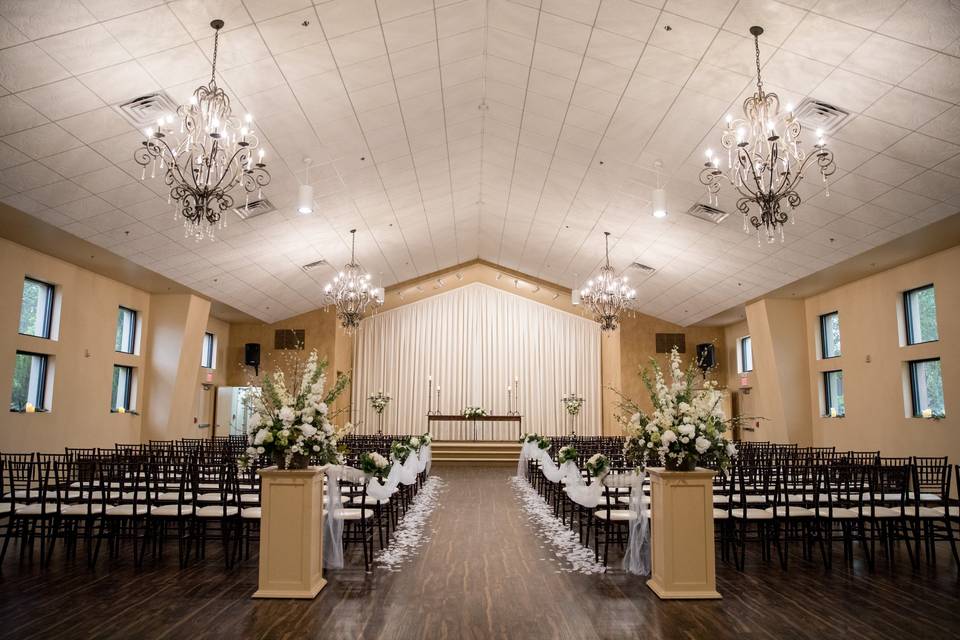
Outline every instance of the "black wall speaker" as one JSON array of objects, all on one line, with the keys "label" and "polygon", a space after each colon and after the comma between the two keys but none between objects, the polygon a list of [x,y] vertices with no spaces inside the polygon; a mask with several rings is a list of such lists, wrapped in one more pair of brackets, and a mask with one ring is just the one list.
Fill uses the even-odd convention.
[{"label": "black wall speaker", "polygon": [[704,343],[696,345],[697,365],[701,370],[705,371],[716,366],[715,347],[713,343]]},{"label": "black wall speaker", "polygon": [[245,357],[244,361],[246,365],[255,367],[255,375],[259,375],[260,353],[260,343],[245,343]]}]

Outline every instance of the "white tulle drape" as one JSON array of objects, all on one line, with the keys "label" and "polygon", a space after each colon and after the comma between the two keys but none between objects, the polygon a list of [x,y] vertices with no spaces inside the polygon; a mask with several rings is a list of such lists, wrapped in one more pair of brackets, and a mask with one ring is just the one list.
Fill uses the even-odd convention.
[{"label": "white tulle drape", "polygon": [[[562,395],[575,391],[586,400],[576,426],[578,435],[600,434],[600,330],[595,322],[489,286],[475,283],[364,319],[354,343],[353,420],[362,422],[361,433],[376,433],[378,421],[366,398],[380,389],[393,397],[384,414],[383,431],[390,434],[422,433],[427,430],[428,376],[433,378],[429,399],[436,411],[436,386],[440,385],[440,411],[445,414],[460,414],[466,406],[481,406],[490,414],[507,414],[507,386],[519,378],[519,397],[514,389],[513,408],[523,414],[523,431],[556,436],[570,431],[570,419],[559,400]],[[442,439],[473,439],[474,425],[461,422],[444,422],[430,426],[435,437]],[[516,423],[478,423],[477,439],[509,440],[518,437]]]}]

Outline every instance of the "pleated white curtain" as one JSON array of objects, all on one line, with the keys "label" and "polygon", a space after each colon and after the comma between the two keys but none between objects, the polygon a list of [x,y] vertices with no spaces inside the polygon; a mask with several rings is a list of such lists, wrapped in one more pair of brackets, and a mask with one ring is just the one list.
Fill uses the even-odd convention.
[{"label": "pleated white curtain", "polygon": [[[377,414],[369,407],[368,396],[381,390],[393,398],[383,415],[383,433],[400,434],[426,432],[428,404],[437,411],[436,385],[440,387],[440,413],[460,414],[466,406],[480,406],[493,416],[507,414],[507,385],[514,387],[513,409],[523,414],[523,431],[552,435],[570,433],[571,421],[559,399],[572,391],[586,399],[576,425],[578,435],[600,434],[600,331],[597,323],[483,284],[473,284],[364,319],[354,342],[353,421],[360,422],[359,433],[375,433],[378,427]],[[517,423],[476,423],[477,439],[509,440],[517,438]],[[474,427],[467,422],[432,423],[435,439],[474,439]],[[428,392],[428,376],[432,376],[432,389]],[[519,379],[519,394],[513,380]]]}]

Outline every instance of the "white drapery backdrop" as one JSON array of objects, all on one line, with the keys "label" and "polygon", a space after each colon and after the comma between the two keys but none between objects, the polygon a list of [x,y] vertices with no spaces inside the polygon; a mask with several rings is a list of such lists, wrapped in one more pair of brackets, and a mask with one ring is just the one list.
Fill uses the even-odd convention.
[{"label": "white drapery backdrop", "polygon": [[[354,341],[353,420],[362,422],[359,433],[375,433],[378,419],[366,398],[381,389],[393,398],[383,415],[383,432],[393,434],[421,433],[427,430],[428,376],[433,376],[429,402],[437,410],[436,386],[440,386],[440,411],[444,414],[460,414],[466,406],[480,406],[493,416],[507,414],[507,388],[519,380],[519,395],[514,387],[513,408],[523,414],[523,431],[557,436],[569,432],[572,423],[559,398],[572,391],[586,399],[575,426],[579,435],[599,435],[601,427],[600,325],[592,321],[486,285],[475,283],[364,319]],[[436,439],[473,439],[473,424],[459,422],[433,423],[431,429]],[[511,440],[517,437],[517,423],[477,423],[477,439]]]}]

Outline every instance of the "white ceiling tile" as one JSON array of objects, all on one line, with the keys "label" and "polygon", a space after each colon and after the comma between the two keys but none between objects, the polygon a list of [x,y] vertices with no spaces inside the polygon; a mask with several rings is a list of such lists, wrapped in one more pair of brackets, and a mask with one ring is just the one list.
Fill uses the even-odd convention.
[{"label": "white ceiling tile", "polygon": [[892,90],[875,102],[865,113],[871,117],[902,127],[910,129],[919,129],[925,124],[951,107],[949,103],[933,99],[895,86]]},{"label": "white ceiling tile", "polygon": [[67,178],[71,178],[81,174],[111,166],[111,163],[87,146],[83,146],[41,159],[42,163]]},{"label": "white ceiling tile", "polygon": [[63,128],[87,144],[113,137],[132,130],[132,126],[117,113],[113,108],[105,107],[61,120],[58,124]]},{"label": "white ceiling tile", "polygon": [[156,7],[127,15],[103,23],[103,26],[117,39],[127,52],[137,57],[146,55],[191,42],[190,36],[175,16],[166,5]]},{"label": "white ceiling tile", "polygon": [[221,35],[221,39],[229,38],[232,31],[250,23],[250,17],[241,0],[177,0],[169,3],[169,7],[194,39],[199,40],[211,34],[213,30],[209,23],[215,19],[221,19],[225,22]]},{"label": "white ceiling tile", "polygon": [[722,24],[738,0],[712,0],[708,3],[701,0],[667,0],[663,9],[671,13],[710,24]]},{"label": "white ceiling tile", "polygon": [[91,194],[75,183],[68,181],[60,181],[31,190],[25,193],[25,195],[48,207],[56,207],[66,203],[81,199]]},{"label": "white ceiling tile", "polygon": [[811,93],[818,99],[851,111],[862,112],[872,105],[875,101],[889,91],[891,87],[889,84],[837,68]]},{"label": "white ceiling tile", "polygon": [[960,102],[960,59],[955,57],[937,53],[932,59],[917,70],[908,78],[901,83],[903,87],[943,100],[955,103]]},{"label": "white ceiling tile", "polygon": [[892,185],[897,186],[923,172],[925,168],[902,161],[884,154],[878,154],[856,169],[857,174]]},{"label": "white ceiling tile", "polygon": [[[153,7],[162,4],[164,0],[81,0],[84,6],[97,20],[104,21]],[[279,0],[271,0],[271,2],[275,2],[279,4]]]},{"label": "white ceiling tile", "polygon": [[75,78],[68,79],[27,90],[19,94],[22,99],[51,120],[58,120],[103,107],[105,103]]},{"label": "white ceiling tile", "polygon": [[64,69],[51,57],[33,43],[27,43],[10,48],[0,50],[0,84],[10,91],[16,92],[40,85],[56,81],[68,77],[69,73]]},{"label": "white ceiling tile", "polygon": [[[377,4],[381,22],[387,22],[425,11],[429,11],[434,9],[434,2],[431,0],[378,0]],[[441,7],[445,3],[437,2],[437,6],[442,9],[446,9],[448,7]],[[453,0],[458,4],[460,4],[460,0]]]},{"label": "white ceiling tile", "polygon": [[840,139],[853,144],[860,145],[874,151],[882,151],[908,134],[909,130],[882,122],[867,116],[862,115],[856,117],[844,125],[834,136]]},{"label": "white ceiling tile", "polygon": [[116,167],[112,165],[107,167],[79,175],[73,178],[73,182],[79,185],[91,193],[100,193],[135,182],[130,176]]},{"label": "white ceiling tile", "polygon": [[662,14],[649,39],[650,44],[677,53],[690,57],[701,58],[717,33],[718,29],[700,22],[675,15]]},{"label": "white ceiling tile", "polygon": [[0,96],[0,135],[4,135],[43,124],[47,119],[17,96],[13,95]]},{"label": "white ceiling tile", "polygon": [[804,16],[804,11],[780,2],[775,2],[771,0],[741,0],[733,10],[723,26],[724,29],[733,33],[748,36],[751,26],[759,25],[763,27],[764,32],[761,36],[762,41],[772,45],[779,46],[793,32]]},{"label": "white ceiling tile", "polygon": [[0,183],[13,189],[18,192],[32,189],[57,182],[63,179],[60,175],[38,162],[35,161],[14,166],[4,170],[0,171]]},{"label": "white ceiling tile", "polygon": [[596,19],[595,27],[644,42],[648,40],[657,21],[658,13],[655,9],[637,4],[628,0],[602,0],[601,7]]},{"label": "white ceiling tile", "polygon": [[590,26],[569,19],[545,13],[540,16],[536,37],[537,41],[581,55],[585,52],[592,31]]},{"label": "white ceiling tile", "polygon": [[900,83],[934,56],[933,51],[878,34],[871,34],[864,43],[852,53],[842,66],[849,71],[891,83]]},{"label": "white ceiling tile", "polygon": [[21,32],[8,21],[4,18],[0,17],[0,48],[4,48],[11,47],[26,42],[30,39]]},{"label": "white ceiling tile", "polygon": [[870,34],[869,31],[813,13],[806,16],[783,44],[783,48],[811,59],[833,65],[837,65],[844,61],[853,51],[863,43]]},{"label": "white ceiling tile", "polygon": [[115,66],[95,71],[79,76],[78,79],[108,104],[117,104],[147,94],[160,88],[158,84],[137,61],[129,61]]},{"label": "white ceiling tile", "polygon": [[130,55],[110,33],[99,23],[87,27],[38,41],[38,45],[71,73],[75,75],[114,65],[131,59]]},{"label": "white ceiling tile", "polygon": [[876,30],[896,38],[930,48],[940,49],[949,45],[960,38],[960,20],[957,15],[957,5],[949,0],[913,0],[905,3]]},{"label": "white ceiling tile", "polygon": [[0,14],[9,21],[21,32],[32,39],[36,39],[74,29],[93,23],[96,18],[77,0],[45,0],[41,3],[30,0],[6,0],[0,4]]},{"label": "white ceiling tile", "polygon": [[378,14],[377,4],[372,0],[333,0],[328,2],[323,2],[316,5],[315,9],[320,18],[326,37],[330,39],[343,35],[379,25],[380,21]]},{"label": "white ceiling tile", "polygon": [[292,51],[305,47],[325,42],[323,30],[315,12],[311,9],[305,9],[260,22],[256,24],[265,43],[274,55]]},{"label": "white ceiling tile", "polygon": [[960,153],[960,146],[932,138],[915,132],[908,135],[887,149],[885,153],[895,158],[930,168]]},{"label": "white ceiling tile", "polygon": [[384,24],[382,28],[388,51],[393,52],[436,41],[437,35],[435,17],[431,11],[414,15]]},{"label": "white ceiling tile", "polygon": [[330,40],[330,45],[336,62],[342,66],[348,65],[387,54],[380,27],[375,27],[341,36]]},{"label": "white ceiling tile", "polygon": [[152,76],[159,86],[166,88],[195,79],[209,79],[211,65],[195,43],[189,44],[159,52],[139,59],[140,64]]},{"label": "white ceiling tile", "polygon": [[36,159],[59,153],[82,145],[82,142],[71,135],[56,124],[51,123],[46,125],[23,131],[4,137],[2,141]]},{"label": "white ceiling tile", "polygon": [[885,21],[903,4],[903,0],[820,0],[813,7],[814,12],[870,30],[875,30]]},{"label": "white ceiling tile", "polygon": [[960,107],[954,106],[949,109],[925,125],[921,130],[922,132],[932,136],[947,140],[956,144],[960,144]]}]

